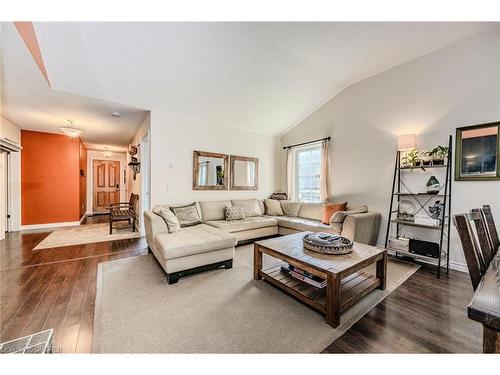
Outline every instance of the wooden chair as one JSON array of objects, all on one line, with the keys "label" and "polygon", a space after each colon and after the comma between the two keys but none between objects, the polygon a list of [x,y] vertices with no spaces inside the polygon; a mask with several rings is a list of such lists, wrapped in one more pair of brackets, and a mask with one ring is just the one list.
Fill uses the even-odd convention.
[{"label": "wooden chair", "polygon": [[474,222],[480,249],[481,258],[484,265],[486,271],[495,253],[493,249],[491,241],[487,227],[486,218],[485,220],[483,209],[472,209],[469,215]]},{"label": "wooden chair", "polygon": [[132,220],[132,232],[136,231],[135,230],[135,226],[137,215],[137,210],[136,206],[139,198],[140,197],[136,194],[131,193],[129,202],[121,202],[108,206],[109,212],[109,226],[110,234],[112,234],[112,228],[113,222],[118,221],[128,221],[130,225]]},{"label": "wooden chair", "polygon": [[493,217],[490,206],[488,205],[483,205],[483,208],[481,209],[485,222],[486,226],[486,230],[488,234],[492,250],[494,255],[498,250],[500,246],[500,241]]},{"label": "wooden chair", "polygon": [[[460,238],[471,280],[474,289],[475,291],[487,269],[487,265],[482,250],[470,223],[470,221],[474,221],[476,228],[477,234],[484,233],[484,225],[481,219],[481,213],[473,211],[467,214],[459,214],[453,216],[453,222],[456,228]],[[480,239],[481,243],[485,243],[484,239]]]}]

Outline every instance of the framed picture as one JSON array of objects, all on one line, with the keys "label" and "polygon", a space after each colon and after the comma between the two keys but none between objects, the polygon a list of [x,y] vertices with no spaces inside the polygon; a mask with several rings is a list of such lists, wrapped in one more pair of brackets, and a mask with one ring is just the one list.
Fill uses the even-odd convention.
[{"label": "framed picture", "polygon": [[500,151],[500,144],[499,140],[500,130],[500,122],[457,128],[456,133],[455,177],[456,181],[477,180],[500,180],[500,165],[499,161]]}]

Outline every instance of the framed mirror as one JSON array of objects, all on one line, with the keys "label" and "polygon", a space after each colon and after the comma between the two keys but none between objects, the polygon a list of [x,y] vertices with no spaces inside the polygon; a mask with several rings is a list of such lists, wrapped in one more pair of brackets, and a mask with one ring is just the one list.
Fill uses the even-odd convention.
[{"label": "framed mirror", "polygon": [[228,163],[229,155],[199,151],[193,151],[193,190],[227,190],[228,185],[227,181],[228,177]]},{"label": "framed mirror", "polygon": [[500,135],[500,123],[489,123],[486,124],[457,128],[456,139],[455,172],[455,180],[459,180],[463,181],[470,180],[500,180],[500,143],[499,139]]},{"label": "framed mirror", "polygon": [[258,158],[231,155],[230,159],[231,167],[231,177],[230,190],[258,190]]}]

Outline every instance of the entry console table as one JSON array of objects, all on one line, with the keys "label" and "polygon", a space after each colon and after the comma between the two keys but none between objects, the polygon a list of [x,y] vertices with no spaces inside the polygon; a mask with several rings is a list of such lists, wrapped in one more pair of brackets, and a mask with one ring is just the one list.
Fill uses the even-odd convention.
[{"label": "entry console table", "polygon": [[[258,280],[263,278],[267,281],[317,310],[326,315],[326,322],[333,327],[340,326],[340,314],[376,288],[385,289],[386,280],[387,250],[359,243],[354,243],[352,252],[344,255],[324,255],[304,249],[302,238],[311,232],[298,233],[256,242],[254,246],[254,278]],[[263,253],[304,270],[327,281],[327,288],[317,288],[280,271],[281,264],[262,270],[262,261]],[[372,264],[376,264],[376,274],[373,275],[362,270]]]},{"label": "entry console table", "polygon": [[473,298],[468,307],[468,314],[469,318],[479,322],[483,325],[483,353],[500,353],[500,253],[498,250],[491,262],[489,268],[483,277],[474,294]]}]

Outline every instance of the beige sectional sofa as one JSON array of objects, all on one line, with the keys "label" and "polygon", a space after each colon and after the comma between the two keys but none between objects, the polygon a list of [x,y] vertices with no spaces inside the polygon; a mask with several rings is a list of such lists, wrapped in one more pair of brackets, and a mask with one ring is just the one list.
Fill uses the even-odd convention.
[{"label": "beige sectional sofa", "polygon": [[[380,213],[367,211],[367,208],[355,209],[349,208],[334,222],[329,225],[321,223],[323,211],[323,203],[302,203],[296,217],[282,215],[278,216],[265,216],[265,206],[262,200],[253,199],[239,200],[204,201],[197,202],[196,206],[203,220],[203,224],[182,228],[179,232],[170,233],[164,219],[150,211],[145,212],[146,239],[149,247],[167,274],[168,283],[174,283],[181,277],[202,269],[220,267],[231,268],[234,255],[234,248],[238,242],[276,235],[285,235],[305,231],[320,231],[338,234],[355,241],[370,244],[376,243],[381,217]],[[246,219],[231,221],[225,221],[225,206],[245,206]]]}]

